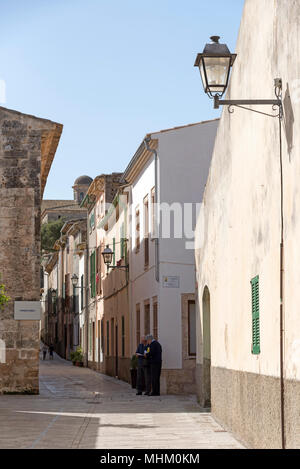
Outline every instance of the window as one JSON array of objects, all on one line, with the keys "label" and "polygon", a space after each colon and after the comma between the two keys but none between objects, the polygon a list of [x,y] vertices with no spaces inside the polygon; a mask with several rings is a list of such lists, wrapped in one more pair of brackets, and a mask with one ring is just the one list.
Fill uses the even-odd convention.
[{"label": "window", "polygon": [[116,241],[114,237],[113,239],[113,262],[112,260],[114,267],[116,264],[116,251],[115,253],[116,249]]},{"label": "window", "polygon": [[89,325],[89,351],[91,354],[92,348],[92,322],[90,322]]},{"label": "window", "polygon": [[120,235],[121,251],[121,256],[119,256],[123,259],[125,256],[125,236],[124,223],[122,223],[120,230]]},{"label": "window", "polygon": [[74,286],[72,286],[73,290],[72,298],[73,302],[72,300],[73,306],[72,304],[72,309],[74,313],[77,313],[77,301],[76,290]]},{"label": "window", "polygon": [[158,340],[158,306],[156,298],[153,303],[153,335],[156,340]]},{"label": "window", "polygon": [[114,319],[111,319],[111,354],[113,357],[115,350],[115,344],[114,331],[115,333],[114,328]]},{"label": "window", "polygon": [[153,187],[151,191],[151,224],[152,224],[151,228],[152,238],[154,238],[156,237],[155,216],[155,187]]},{"label": "window", "polygon": [[144,334],[145,336],[149,334],[150,334],[150,305],[148,301],[144,303]]},{"label": "window", "polygon": [[147,195],[144,199],[144,249],[144,262],[145,266],[148,266],[149,262],[149,204],[148,197]]},{"label": "window", "polygon": [[104,322],[102,318],[100,322],[101,336],[101,351],[103,354],[104,350],[104,327],[103,322]]},{"label": "window", "polygon": [[91,254],[90,259],[90,278],[91,292],[91,296],[93,299],[96,295],[96,268],[95,261],[96,253],[95,251]]},{"label": "window", "polygon": [[84,279],[84,275],[81,275],[81,289],[80,293],[81,301],[81,310],[83,309],[84,305]]},{"label": "window", "polygon": [[252,354],[256,355],[260,354],[260,322],[259,299],[259,275],[251,280],[252,300]]},{"label": "window", "polygon": [[140,214],[138,206],[136,209],[135,218],[135,245],[136,253],[139,252],[140,246]]},{"label": "window", "polygon": [[196,316],[195,301],[188,301],[188,352],[189,356],[196,356]]},{"label": "window", "polygon": [[89,222],[90,228],[90,233],[95,227],[95,212],[93,211],[90,216]]},{"label": "window", "polygon": [[109,347],[110,349],[109,345],[110,347],[109,340],[109,321],[107,321],[106,336],[106,348],[107,356],[109,356]]},{"label": "window", "polygon": [[65,274],[65,306],[69,313],[70,312],[71,304],[71,300],[70,289],[71,279],[70,281],[71,276],[70,273],[66,273],[68,274]]},{"label": "window", "polygon": [[101,253],[101,246],[98,246],[97,251],[97,271],[96,278],[97,294],[100,295],[101,293],[101,257],[103,257]]},{"label": "window", "polygon": [[123,315],[122,318],[122,324],[121,322],[122,326],[122,357],[126,356],[125,355],[125,319]]},{"label": "window", "polygon": [[138,346],[140,342],[140,306],[138,303],[136,306],[136,340]]}]

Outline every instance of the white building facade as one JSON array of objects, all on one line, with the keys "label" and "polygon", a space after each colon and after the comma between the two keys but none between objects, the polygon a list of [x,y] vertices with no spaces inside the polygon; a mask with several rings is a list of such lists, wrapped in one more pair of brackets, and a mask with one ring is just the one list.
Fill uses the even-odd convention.
[{"label": "white building facade", "polygon": [[[130,275],[129,290],[131,322],[131,352],[135,352],[141,336],[151,333],[159,340],[163,349],[163,358],[161,382],[161,392],[180,394],[195,392],[195,359],[196,355],[195,322],[195,269],[193,235],[195,226],[194,222],[197,208],[201,202],[207,177],[218,124],[218,120],[214,120],[159,132],[147,135],[123,174],[123,181],[130,186],[131,225],[129,257]],[[158,236],[154,233],[156,225]]]}]

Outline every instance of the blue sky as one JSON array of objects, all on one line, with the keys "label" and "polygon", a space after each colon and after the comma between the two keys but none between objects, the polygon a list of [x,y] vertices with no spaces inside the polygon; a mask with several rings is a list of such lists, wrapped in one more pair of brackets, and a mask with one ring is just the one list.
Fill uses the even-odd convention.
[{"label": "blue sky", "polygon": [[6,107],[56,121],[64,125],[63,133],[48,180],[44,196],[48,199],[72,199],[72,185],[77,176],[84,174],[94,177],[98,174],[124,170],[146,133],[199,121],[218,117],[219,113],[213,109],[212,103],[203,92],[199,72],[193,66],[196,54],[201,51],[211,35],[220,35],[232,51],[235,47],[244,0],[153,0],[149,2],[137,0],[0,0],[0,80],[6,80]]}]

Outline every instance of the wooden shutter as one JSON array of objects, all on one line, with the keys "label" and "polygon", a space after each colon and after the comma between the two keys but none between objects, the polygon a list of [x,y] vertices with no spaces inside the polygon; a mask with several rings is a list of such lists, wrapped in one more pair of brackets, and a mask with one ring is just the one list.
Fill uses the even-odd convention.
[{"label": "wooden shutter", "polygon": [[101,293],[101,261],[102,253],[101,255],[102,250],[100,245],[97,249],[97,276],[96,280],[97,290],[97,294],[100,295]]},{"label": "wooden shutter", "polygon": [[145,336],[149,334],[150,334],[150,304],[147,299],[144,305],[144,334]]},{"label": "wooden shutter", "polygon": [[122,326],[122,357],[126,356],[125,355],[125,319],[123,315],[122,318],[122,324],[121,322]]},{"label": "wooden shutter", "polygon": [[260,322],[259,299],[259,276],[258,276],[251,280],[252,298],[252,353],[258,355],[256,354],[260,354]]},{"label": "wooden shutter", "polygon": [[154,339],[158,340],[158,307],[157,300],[155,300],[153,304],[153,333]]},{"label": "wooden shutter", "polygon": [[137,347],[140,343],[140,306],[138,303],[136,306],[136,339]]},{"label": "wooden shutter", "polygon": [[125,239],[124,232],[124,223],[122,223],[120,231],[120,235],[121,249],[121,256],[119,256],[123,259],[125,256],[125,242],[124,237]]},{"label": "wooden shutter", "polygon": [[91,292],[91,297],[93,297],[93,299],[96,295],[96,276],[95,267],[96,269],[95,262],[95,255],[96,255],[95,251],[91,254],[90,259],[90,274]]},{"label": "wooden shutter", "polygon": [[114,237],[113,240],[113,264],[115,267],[116,263],[115,265],[116,261],[116,251],[115,253],[116,249],[116,241]]}]

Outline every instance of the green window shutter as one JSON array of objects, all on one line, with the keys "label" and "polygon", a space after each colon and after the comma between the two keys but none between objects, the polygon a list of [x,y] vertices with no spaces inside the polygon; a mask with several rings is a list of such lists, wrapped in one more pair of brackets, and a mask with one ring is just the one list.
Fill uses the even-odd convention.
[{"label": "green window shutter", "polygon": [[90,256],[90,285],[91,297],[93,297],[92,288],[92,253]]},{"label": "green window shutter", "polygon": [[94,251],[92,255],[93,267],[93,283],[92,281],[93,297],[97,296],[96,295],[96,261],[96,252]]},{"label": "green window shutter", "polygon": [[95,261],[95,252],[93,252],[90,257],[90,274],[91,292],[91,297],[93,297],[93,299],[96,295],[96,277],[95,266],[96,268]]},{"label": "green window shutter", "polygon": [[126,241],[127,237],[127,208],[125,208],[124,215],[125,220],[124,225],[124,251],[125,265],[127,265],[127,245]]},{"label": "green window shutter", "polygon": [[115,253],[116,241],[114,237],[113,239],[113,265],[115,265],[115,258],[116,260]]},{"label": "green window shutter", "polygon": [[125,238],[124,233],[124,223],[122,223],[120,231],[121,250],[121,258],[124,258],[125,252],[125,243],[124,236]]},{"label": "green window shutter", "polygon": [[84,295],[83,296],[84,290],[84,277],[85,276],[81,275],[81,289],[80,293],[81,297],[81,310],[82,310],[84,306],[83,303],[84,299],[83,301]]},{"label": "green window shutter", "polygon": [[89,352],[93,351],[92,350],[92,325],[93,324],[89,323]]},{"label": "green window shutter", "polygon": [[259,276],[258,276],[251,280],[252,298],[252,353],[256,355],[260,354],[260,321],[259,298]]}]

